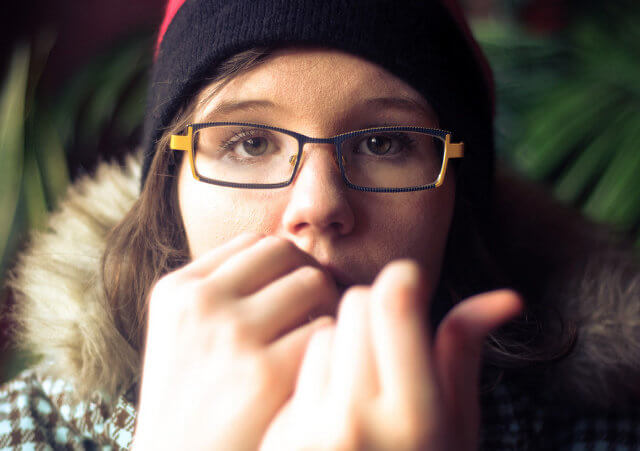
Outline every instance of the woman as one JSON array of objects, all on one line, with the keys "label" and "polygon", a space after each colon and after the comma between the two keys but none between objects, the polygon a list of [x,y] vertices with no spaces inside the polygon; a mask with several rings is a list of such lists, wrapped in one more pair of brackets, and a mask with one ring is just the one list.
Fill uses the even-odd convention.
[{"label": "woman", "polygon": [[[24,298],[19,314],[24,340],[46,355],[43,363],[3,388],[0,445],[37,444],[78,447],[108,445],[125,448],[297,449],[301,448],[382,449],[560,448],[604,443],[616,446],[636,445],[633,402],[637,395],[637,273],[631,255],[606,241],[607,237],[516,182],[493,172],[491,83],[482,58],[454,4],[435,2],[322,2],[224,2],[189,0],[170,3],[160,35],[147,115],[142,174],[133,161],[125,172],[105,167],[73,189],[63,211],[52,218],[51,231],[36,240],[18,268],[14,285]],[[530,220],[515,208],[525,201],[549,218],[544,231],[526,229]],[[594,290],[581,281],[600,283]]]}]

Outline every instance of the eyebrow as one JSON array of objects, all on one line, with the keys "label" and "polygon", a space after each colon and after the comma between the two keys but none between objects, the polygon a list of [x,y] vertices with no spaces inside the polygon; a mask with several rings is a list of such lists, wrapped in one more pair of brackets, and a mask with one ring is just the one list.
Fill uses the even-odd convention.
[{"label": "eyebrow", "polygon": [[258,109],[275,108],[279,108],[276,104],[268,100],[256,100],[236,101],[229,100],[221,102],[205,114],[208,118],[213,115],[223,115],[232,113],[238,111],[254,110]]},{"label": "eyebrow", "polygon": [[[367,108],[389,108],[413,112],[417,110],[431,118],[435,117],[433,111],[427,106],[417,100],[406,97],[378,97],[374,98],[366,99],[361,105]],[[270,100],[257,99],[253,100],[238,101],[228,100],[222,101],[205,114],[207,118],[216,115],[225,115],[240,111],[272,109],[283,109],[278,105]]]},{"label": "eyebrow", "polygon": [[433,110],[418,100],[407,97],[380,97],[368,99],[363,103],[367,107],[386,108],[390,108],[413,112],[417,110],[431,118],[435,118]]}]

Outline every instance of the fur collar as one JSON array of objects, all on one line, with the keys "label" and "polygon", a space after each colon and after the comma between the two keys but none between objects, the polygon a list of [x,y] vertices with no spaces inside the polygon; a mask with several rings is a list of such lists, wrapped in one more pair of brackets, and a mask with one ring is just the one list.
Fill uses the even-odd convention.
[{"label": "fur collar", "polygon": [[139,194],[141,163],[139,158],[128,157],[125,167],[114,164],[100,163],[93,177],[84,176],[70,187],[58,211],[51,215],[45,230],[34,235],[28,248],[21,256],[10,283],[16,296],[16,305],[13,315],[17,328],[14,339],[17,346],[42,357],[39,367],[47,374],[73,382],[81,399],[89,399],[97,388],[110,399],[115,399],[139,378],[140,357],[118,331],[106,305],[100,268],[107,233],[115,226],[132,206]]},{"label": "fur collar", "polygon": [[[87,398],[97,389],[114,400],[139,379],[140,356],[119,333],[105,304],[100,273],[101,258],[107,233],[129,210],[139,194],[140,158],[129,157],[124,167],[114,164],[100,163],[93,177],[85,176],[72,186],[58,211],[51,215],[47,229],[34,235],[28,249],[22,254],[11,282],[17,298],[15,316],[18,325],[16,343],[42,356],[47,373],[74,382],[80,397]],[[557,219],[562,210],[548,201],[548,195],[499,174],[498,217],[507,219],[497,226],[509,244],[508,249],[522,260],[522,255],[531,255],[527,260],[547,269],[541,293],[547,305],[552,305],[577,323],[579,338],[573,353],[553,369],[551,380],[555,392],[590,405],[606,407],[627,405],[631,395],[638,397],[640,376],[640,273],[628,249],[610,244],[592,246],[594,241],[581,223]],[[521,273],[540,277],[523,266]],[[554,255],[553,262],[549,262],[549,255]]]}]

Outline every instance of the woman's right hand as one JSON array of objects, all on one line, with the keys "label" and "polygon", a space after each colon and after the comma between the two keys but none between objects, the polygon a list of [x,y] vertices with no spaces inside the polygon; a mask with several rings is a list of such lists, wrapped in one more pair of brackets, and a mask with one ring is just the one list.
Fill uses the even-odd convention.
[{"label": "woman's right hand", "polygon": [[256,449],[272,418],[293,392],[298,372],[306,346],[313,332],[333,319],[326,315],[307,324],[308,318],[334,312],[338,302],[338,294],[332,278],[308,255],[284,239],[251,234],[240,236],[200,257],[184,267],[163,277],[154,287],[150,296],[143,373],[136,429],[133,449]]}]

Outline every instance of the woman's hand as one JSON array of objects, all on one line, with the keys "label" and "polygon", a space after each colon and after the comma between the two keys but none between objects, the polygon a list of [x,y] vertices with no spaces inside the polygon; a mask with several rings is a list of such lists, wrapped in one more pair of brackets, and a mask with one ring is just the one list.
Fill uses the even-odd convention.
[{"label": "woman's hand", "polygon": [[388,264],[371,287],[354,287],[347,291],[341,303],[336,327],[330,324],[315,332],[306,351],[294,393],[271,424],[261,444],[262,451],[311,449],[370,450],[469,450],[477,448],[479,421],[478,380],[483,342],[488,333],[521,311],[521,301],[514,292],[507,290],[494,291],[469,298],[455,307],[439,325],[434,344],[426,327],[423,312],[425,299],[419,267],[410,260]]},{"label": "woman's hand", "polygon": [[334,312],[338,297],[334,282],[311,257],[286,240],[256,235],[242,235],[161,279],[151,291],[139,411],[133,448],[243,450],[256,449],[270,421],[292,393],[305,349],[312,334],[329,316],[304,325],[310,315]]}]

